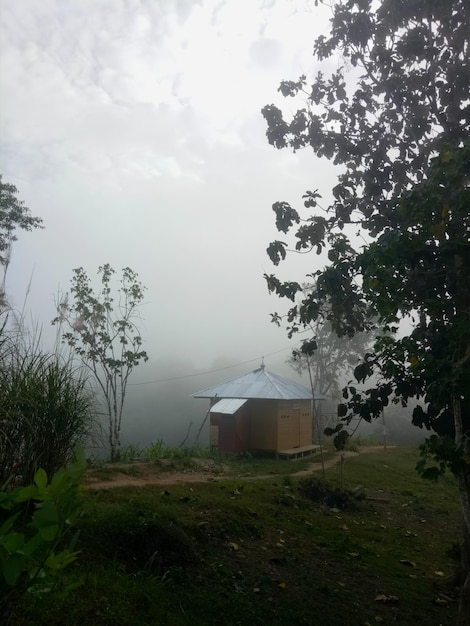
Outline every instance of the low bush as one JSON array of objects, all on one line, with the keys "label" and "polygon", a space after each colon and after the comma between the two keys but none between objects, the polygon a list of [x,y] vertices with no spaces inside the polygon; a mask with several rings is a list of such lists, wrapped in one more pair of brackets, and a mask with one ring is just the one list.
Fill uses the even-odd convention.
[{"label": "low bush", "polygon": [[323,507],[331,508],[335,508],[343,510],[353,510],[358,508],[360,502],[364,500],[364,496],[361,491],[357,492],[353,492],[330,486],[327,482],[312,478],[305,478],[300,481],[298,489],[301,496],[310,500]]},{"label": "low bush", "polygon": [[[25,592],[38,596],[50,593],[56,588],[63,570],[74,561],[78,553],[75,549],[78,533],[69,538],[74,525],[82,513],[82,500],[79,494],[79,486],[85,470],[85,457],[81,451],[75,462],[66,469],[60,469],[49,482],[46,472],[41,468],[36,472],[32,484],[6,492],[0,491],[0,621],[4,626],[13,620],[18,601]],[[78,583],[61,589],[66,592],[76,587]]]},{"label": "low bush", "polygon": [[37,344],[27,348],[21,340],[4,338],[0,351],[0,485],[31,484],[38,467],[43,468],[50,476],[70,460],[75,446],[90,436],[94,423],[94,412],[93,399],[81,370],[76,368],[71,361],[56,353],[42,353]]}]

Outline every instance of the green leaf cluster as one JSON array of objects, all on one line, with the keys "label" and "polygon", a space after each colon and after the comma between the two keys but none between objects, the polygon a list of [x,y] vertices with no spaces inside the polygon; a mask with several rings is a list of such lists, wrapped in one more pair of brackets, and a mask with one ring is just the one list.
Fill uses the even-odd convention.
[{"label": "green leaf cluster", "polygon": [[78,533],[67,539],[74,525],[82,513],[82,502],[79,491],[79,487],[86,465],[83,450],[77,448],[75,461],[68,468],[57,471],[50,481],[44,469],[40,468],[36,473],[32,484],[9,491],[0,492],[1,525],[0,530],[0,611],[5,610],[11,597],[27,591],[38,594],[49,592],[58,581],[63,570],[76,559],[78,553],[75,549]]},{"label": "green leaf cluster", "polygon": [[15,230],[19,228],[23,230],[29,231],[33,229],[42,227],[42,219],[32,216],[29,210],[22,201],[18,200],[18,190],[14,184],[3,182],[1,174],[0,177],[0,265],[6,262],[5,254],[12,242],[16,240]]},{"label": "green leaf cluster", "polygon": [[[409,3],[402,0],[341,0],[332,6],[331,32],[316,39],[313,50],[319,63],[340,53],[343,63],[328,76],[319,70],[310,85],[304,74],[298,81],[282,81],[279,92],[299,102],[298,112],[285,114],[272,104],[263,109],[269,143],[279,148],[310,147],[317,157],[326,157],[341,167],[329,207],[319,208],[318,192],[305,194],[305,208],[315,211],[309,216],[285,203],[275,203],[276,223],[287,239],[270,245],[267,252],[276,265],[286,258],[288,250],[327,252],[328,262],[308,275],[315,287],[307,292],[295,281],[282,281],[273,275],[265,275],[269,290],[296,303],[287,311],[289,337],[319,320],[327,322],[340,337],[370,331],[377,337],[373,352],[356,367],[355,380],[372,385],[363,392],[346,390],[342,415],[347,421],[357,414],[369,420],[378,416],[391,401],[405,406],[410,398],[421,398],[412,418],[415,424],[458,439],[470,433],[470,155],[470,3],[466,0],[417,0]],[[453,422],[457,413],[462,423],[457,430]],[[293,234],[296,245],[288,245],[288,234]],[[409,333],[399,327],[404,319]]]},{"label": "green leaf cluster", "polygon": [[454,440],[447,436],[440,437],[434,434],[429,437],[420,447],[421,459],[417,462],[416,469],[421,476],[430,480],[437,481],[447,470],[456,475],[462,474],[466,467],[466,460],[464,457],[464,447],[461,443],[456,445]]},{"label": "green leaf cluster", "polygon": [[124,267],[115,285],[116,271],[108,264],[98,267],[99,288],[95,289],[89,276],[82,267],[74,269],[70,294],[64,294],[57,307],[57,316],[51,323],[58,325],[64,343],[68,344],[86,367],[91,371],[104,399],[108,421],[108,439],[111,458],[116,461],[119,454],[121,421],[129,376],[137,365],[148,360],[147,352],[142,349],[142,338],[137,324],[139,308],[143,301],[145,288],[134,271],[128,267]]}]

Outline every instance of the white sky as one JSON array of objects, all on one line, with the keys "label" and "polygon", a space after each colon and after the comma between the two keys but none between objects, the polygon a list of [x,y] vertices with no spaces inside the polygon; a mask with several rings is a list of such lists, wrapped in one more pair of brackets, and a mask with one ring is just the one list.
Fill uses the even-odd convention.
[{"label": "white sky", "polygon": [[[270,102],[290,106],[277,92],[279,81],[317,72],[312,53],[314,38],[327,28],[328,12],[308,0],[1,0],[0,9],[0,169],[6,182],[14,183],[33,215],[43,217],[45,230],[19,234],[7,279],[7,292],[12,304],[20,309],[27,293],[27,314],[44,328],[45,341],[51,336],[55,294],[68,288],[73,268],[83,266],[91,276],[99,265],[109,262],[116,270],[130,265],[148,288],[141,332],[152,364],[172,358],[202,370],[223,364],[257,359],[290,346],[284,332],[270,323],[270,313],[286,306],[268,294],[262,273],[274,271],[285,278],[300,280],[318,262],[314,254],[292,260],[276,271],[265,253],[268,243],[277,237],[271,203],[287,199],[299,208],[304,190],[318,188],[327,194],[335,179],[330,164],[316,160],[308,150],[295,155],[272,148],[267,142],[261,108]],[[275,370],[289,356],[289,349],[265,360],[268,368]],[[142,368],[135,375],[140,381],[148,378],[150,370]],[[194,390],[204,386],[195,379]]]}]

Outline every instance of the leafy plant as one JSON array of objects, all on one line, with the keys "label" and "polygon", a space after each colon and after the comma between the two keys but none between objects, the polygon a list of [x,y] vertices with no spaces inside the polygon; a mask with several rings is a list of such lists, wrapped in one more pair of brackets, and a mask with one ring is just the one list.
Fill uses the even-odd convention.
[{"label": "leafy plant", "polygon": [[467,461],[464,457],[464,448],[462,444],[456,446],[454,440],[447,436],[442,436],[432,435],[419,447],[421,457],[416,466],[418,473],[425,478],[436,481],[448,471],[457,476],[466,470]]},{"label": "leafy plant", "polygon": [[79,486],[86,466],[84,452],[77,448],[75,461],[67,468],[58,470],[49,482],[46,471],[41,468],[37,470],[32,484],[8,492],[0,491],[0,508],[8,514],[0,527],[0,616],[5,624],[11,619],[14,604],[20,595],[26,591],[35,594],[49,593],[56,585],[63,570],[75,560],[78,553],[75,549],[78,535],[74,534],[66,543],[66,539],[82,512],[82,503],[79,493]]},{"label": "leafy plant", "polygon": [[168,447],[163,440],[160,439],[155,442],[153,442],[145,449],[144,453],[145,457],[151,460],[155,460],[160,459],[165,457],[168,449]]},{"label": "leafy plant", "polygon": [[123,462],[129,462],[134,460],[141,459],[145,457],[145,450],[140,447],[136,445],[129,444],[119,450],[119,458],[115,460]]},{"label": "leafy plant", "polygon": [[1,174],[0,176],[0,255],[0,263],[4,265],[5,261],[4,253],[8,250],[11,243],[16,240],[15,231],[18,228],[29,231],[35,228],[42,228],[42,218],[33,217],[30,213],[29,209],[17,197],[19,192],[14,184],[3,182]]},{"label": "leafy plant", "polygon": [[71,459],[75,445],[89,437],[94,427],[94,401],[87,387],[87,380],[82,371],[74,366],[72,362],[59,354],[42,352],[35,341],[29,347],[22,336],[5,334],[0,353],[0,487],[9,481],[17,480],[29,484],[40,466],[51,475]]},{"label": "leafy plant", "polygon": [[129,377],[133,370],[140,362],[148,359],[147,354],[142,348],[142,339],[135,322],[138,309],[143,300],[145,288],[140,282],[136,273],[128,267],[124,268],[114,298],[112,281],[115,270],[108,264],[98,267],[98,274],[102,285],[96,294],[93,290],[90,279],[83,268],[74,269],[71,291],[72,303],[69,294],[65,294],[57,307],[57,316],[51,323],[58,324],[61,331],[64,324],[68,329],[62,333],[62,340],[69,345],[87,368],[91,371],[104,399],[108,421],[108,442],[111,461],[119,460],[121,424]]},{"label": "leafy plant", "polygon": [[[18,190],[14,184],[3,182],[1,174],[0,176],[0,264],[4,269],[4,277],[9,264],[11,247],[16,238],[15,231],[18,229],[29,231],[36,228],[42,228],[42,219],[32,216],[29,210],[22,201],[18,199]],[[6,298],[3,290],[4,284],[0,289],[0,308],[6,306]]]},{"label": "leafy plant", "polygon": [[[269,142],[277,148],[311,147],[316,156],[331,159],[342,168],[328,206],[323,206],[317,190],[304,193],[304,207],[314,214],[305,216],[283,201],[273,204],[278,229],[285,234],[294,229],[296,252],[314,251],[327,256],[327,264],[306,277],[315,287],[288,310],[292,334],[319,320],[326,320],[339,336],[354,336],[365,331],[375,331],[375,346],[354,369],[354,380],[345,387],[339,413],[346,424],[357,415],[369,421],[380,416],[391,401],[406,406],[409,400],[420,399],[413,412],[413,424],[453,439],[453,453],[446,444],[433,448],[457,473],[465,528],[464,537],[465,566],[462,581],[460,620],[465,624],[470,610],[470,303],[468,280],[470,273],[469,235],[470,231],[470,138],[469,0],[404,1],[400,0],[346,0],[333,3],[330,34],[319,36],[313,47],[319,63],[339,54],[345,63],[328,76],[319,71],[310,85],[304,75],[296,81],[282,81],[279,90],[283,96],[300,100],[299,109],[285,120],[282,112],[272,104],[263,108]],[[275,275],[266,275],[269,290],[294,302],[302,290],[299,281],[280,281]],[[288,242],[274,241],[267,249],[275,266],[287,256]],[[461,448],[463,463],[455,465],[452,459]],[[368,382],[365,393],[356,386]]]}]

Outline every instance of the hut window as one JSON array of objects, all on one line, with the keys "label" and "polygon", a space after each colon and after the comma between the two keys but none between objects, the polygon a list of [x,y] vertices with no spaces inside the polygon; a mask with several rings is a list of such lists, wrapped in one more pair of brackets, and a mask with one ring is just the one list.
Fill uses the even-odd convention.
[{"label": "hut window", "polygon": [[300,409],[300,403],[296,402],[295,401],[292,405],[292,409]]}]

